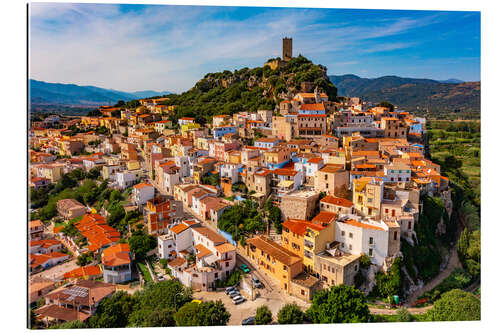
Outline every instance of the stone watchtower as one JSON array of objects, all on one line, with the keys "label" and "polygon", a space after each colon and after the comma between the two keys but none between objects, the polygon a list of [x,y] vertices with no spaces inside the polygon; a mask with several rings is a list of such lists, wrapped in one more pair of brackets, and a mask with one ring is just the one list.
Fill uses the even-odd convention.
[{"label": "stone watchtower", "polygon": [[282,53],[283,51],[282,59],[283,61],[287,61],[291,60],[292,56],[292,38],[288,38],[286,36],[283,40]]}]

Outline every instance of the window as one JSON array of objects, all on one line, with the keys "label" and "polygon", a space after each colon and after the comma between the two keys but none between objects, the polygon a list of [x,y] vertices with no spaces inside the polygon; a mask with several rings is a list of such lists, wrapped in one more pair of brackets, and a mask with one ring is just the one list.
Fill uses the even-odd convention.
[{"label": "window", "polygon": [[411,229],[412,223],[410,220],[408,223],[408,229]]},{"label": "window", "polygon": [[352,250],[352,244],[349,244],[349,250]]},{"label": "window", "polygon": [[301,291],[301,295],[305,295],[305,292],[302,288]]},{"label": "window", "polygon": [[341,235],[344,236],[345,236],[345,231],[341,231]]},{"label": "window", "polygon": [[397,240],[397,231],[395,231],[394,234],[394,240]]},{"label": "window", "polygon": [[341,247],[344,248],[344,243],[341,243]]},{"label": "window", "polygon": [[369,244],[371,245],[375,244],[373,242],[373,237],[370,237],[369,240]]},{"label": "window", "polygon": [[353,233],[349,233],[349,238],[353,238]]},{"label": "window", "polygon": [[369,256],[372,257],[373,257],[373,249],[370,248],[369,251]]}]

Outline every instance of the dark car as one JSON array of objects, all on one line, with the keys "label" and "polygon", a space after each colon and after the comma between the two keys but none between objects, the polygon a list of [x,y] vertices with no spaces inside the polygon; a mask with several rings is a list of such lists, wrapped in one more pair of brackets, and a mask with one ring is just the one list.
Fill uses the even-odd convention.
[{"label": "dark car", "polygon": [[242,321],[242,325],[255,325],[255,317],[252,316],[247,318]]},{"label": "dark car", "polygon": [[256,276],[252,276],[252,281],[253,287],[258,288],[262,288],[264,287],[262,283]]},{"label": "dark car", "polygon": [[232,291],[236,291],[238,290],[234,287],[229,287],[225,289],[225,293],[228,294],[232,292]]}]

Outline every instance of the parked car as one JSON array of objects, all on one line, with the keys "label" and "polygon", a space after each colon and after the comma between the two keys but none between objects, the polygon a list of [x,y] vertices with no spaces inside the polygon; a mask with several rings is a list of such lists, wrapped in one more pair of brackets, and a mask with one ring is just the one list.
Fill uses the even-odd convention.
[{"label": "parked car", "polygon": [[264,287],[262,283],[256,276],[252,276],[252,283],[254,288],[262,288]]},{"label": "parked car", "polygon": [[255,317],[252,316],[247,318],[242,321],[242,325],[255,325]]},{"label": "parked car", "polygon": [[158,280],[160,281],[164,281],[166,279],[162,276],[158,276]]},{"label": "parked car", "polygon": [[235,290],[237,291],[233,291],[229,293],[229,295],[232,299],[233,298],[237,296],[239,296],[242,295],[238,292],[240,291]]},{"label": "parked car", "polygon": [[238,296],[232,299],[233,303],[236,305],[242,303],[246,301],[246,298],[240,295],[241,296]]},{"label": "parked car", "polygon": [[250,271],[249,267],[245,264],[242,264],[240,267],[241,270],[245,273],[249,273]]},{"label": "parked car", "polygon": [[237,291],[238,290],[234,287],[229,287],[225,289],[225,293],[228,294],[233,291]]}]

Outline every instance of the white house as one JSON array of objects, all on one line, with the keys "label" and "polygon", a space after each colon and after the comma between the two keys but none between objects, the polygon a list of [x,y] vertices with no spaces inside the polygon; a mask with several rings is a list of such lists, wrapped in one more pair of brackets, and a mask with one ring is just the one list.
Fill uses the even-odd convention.
[{"label": "white house", "polygon": [[116,175],[116,180],[118,188],[123,189],[124,189],[136,183],[139,179],[139,172],[137,171],[123,171],[121,172],[117,172]]},{"label": "white house", "polygon": [[[384,265],[385,259],[392,254],[390,250],[391,234],[388,225],[384,222],[365,219],[363,220],[357,216],[349,215],[344,215],[339,221],[335,222],[335,241],[339,241],[341,250],[352,254],[364,254],[368,255],[373,263],[379,266]],[[399,244],[399,237],[397,241]]]},{"label": "white house", "polygon": [[144,183],[139,183],[141,184],[134,185],[133,188],[131,195],[132,199],[132,202],[136,205],[141,205],[145,204],[148,200],[150,200],[154,198],[155,190],[153,185]]}]

